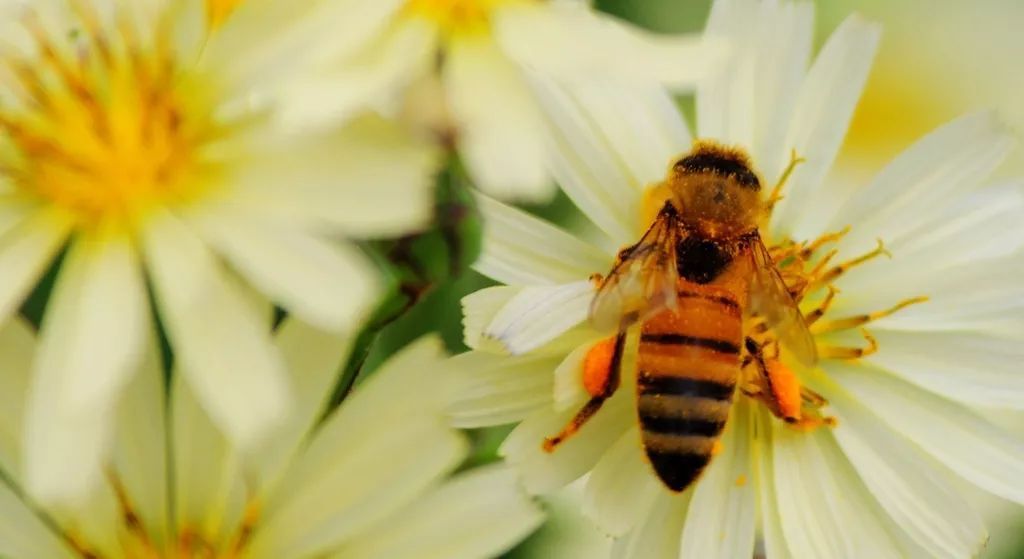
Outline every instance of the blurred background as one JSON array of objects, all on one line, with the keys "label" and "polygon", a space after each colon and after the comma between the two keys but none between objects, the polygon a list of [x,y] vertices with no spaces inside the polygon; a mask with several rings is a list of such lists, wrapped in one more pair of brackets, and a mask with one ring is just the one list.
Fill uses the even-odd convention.
[{"label": "blurred background", "polygon": [[[981,109],[994,109],[1019,136],[1024,129],[1024,32],[1024,3],[1020,0],[817,0],[817,44],[821,43],[844,18],[855,12],[885,26],[880,52],[837,166],[837,174],[845,180],[865,180],[918,137],[963,113]],[[440,330],[453,352],[465,350],[461,337],[459,300],[466,294],[489,284],[487,280],[469,271],[443,289],[429,292],[413,311],[383,330],[371,349],[367,362],[370,369],[384,356],[426,331]],[[543,529],[507,556],[516,559],[538,558],[571,559],[607,556],[608,541],[578,515],[578,488],[571,487],[547,503],[552,519]],[[703,28],[711,0],[594,0],[599,8],[657,32],[696,32]],[[987,517],[992,537],[984,559],[1014,559],[1024,557],[1024,517],[1020,508],[986,495],[975,494],[975,499]],[[475,433],[477,445],[474,463],[491,461],[506,431],[496,428]],[[564,197],[548,205],[529,209],[557,223],[572,219],[573,210]],[[1024,175],[1024,150],[1019,149],[1001,171],[1002,177]],[[1024,432],[1024,418],[1009,414],[1004,420],[1018,432]]]}]

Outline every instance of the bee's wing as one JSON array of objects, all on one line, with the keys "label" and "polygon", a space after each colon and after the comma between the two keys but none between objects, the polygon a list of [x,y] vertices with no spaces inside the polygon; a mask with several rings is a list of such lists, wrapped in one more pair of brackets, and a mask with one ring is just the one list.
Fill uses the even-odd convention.
[{"label": "bee's wing", "polygon": [[591,321],[596,328],[603,331],[624,330],[630,325],[643,320],[664,309],[674,307],[676,300],[677,279],[676,260],[676,245],[684,234],[673,211],[667,209],[662,211],[638,243],[622,251],[618,260],[600,286],[590,308]]},{"label": "bee's wing", "polygon": [[788,290],[777,269],[774,262],[760,238],[756,236],[751,243],[750,250],[753,263],[753,274],[750,290],[750,311],[763,318],[779,339],[802,363],[809,365],[817,360],[816,346],[797,304]]}]

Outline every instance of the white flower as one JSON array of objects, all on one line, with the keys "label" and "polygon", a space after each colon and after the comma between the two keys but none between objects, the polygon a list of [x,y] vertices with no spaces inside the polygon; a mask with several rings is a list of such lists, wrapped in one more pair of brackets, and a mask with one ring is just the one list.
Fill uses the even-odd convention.
[{"label": "white flower", "polygon": [[[20,492],[20,424],[29,385],[33,335],[21,321],[14,320],[0,332],[6,367],[0,381],[0,512],[0,555],[11,559],[149,557],[269,558],[334,557],[349,559],[482,559],[500,554],[541,524],[541,511],[521,492],[512,471],[496,465],[449,476],[467,455],[468,441],[449,425],[443,408],[451,395],[441,342],[435,337],[418,341],[392,358],[320,424],[332,383],[352,341],[348,335],[327,334],[292,319],[283,323],[274,341],[287,363],[298,401],[266,443],[243,452],[220,433],[188,385],[177,376],[168,394],[156,356],[151,356],[128,385],[124,400],[112,412],[118,428],[111,456],[105,466],[106,482],[99,484],[79,506],[39,507]],[[91,425],[67,427],[66,436],[90,436]]]},{"label": "white flower", "polygon": [[[433,151],[380,120],[363,118],[347,128],[306,135],[274,128],[275,90],[289,83],[290,60],[324,34],[295,16],[291,1],[261,0],[238,11],[214,33],[208,28],[205,1],[123,0],[3,0],[0,7],[0,237],[0,322],[14,313],[44,273],[67,248],[43,322],[25,437],[29,492],[46,501],[77,498],[99,474],[95,462],[110,434],[99,426],[138,366],[150,331],[150,292],[181,372],[213,419],[239,444],[250,445],[287,413],[290,392],[280,356],[268,336],[267,319],[249,286],[298,317],[334,330],[363,315],[379,294],[373,266],[356,246],[335,238],[397,234],[425,224],[431,215]],[[64,436],[67,425],[93,425],[92,438]],[[378,199],[403,200],[383,205]]]},{"label": "white flower", "polygon": [[[985,185],[1014,142],[989,114],[968,115],[937,129],[895,159],[868,184],[858,187],[828,175],[869,70],[879,37],[878,28],[852,16],[833,33],[808,70],[813,24],[812,4],[722,0],[715,4],[707,32],[745,39],[732,61],[697,94],[697,135],[744,147],[769,184],[776,182],[794,151],[807,161],[796,166],[764,236],[774,244],[809,242],[826,233],[851,229],[833,245],[840,251],[833,262],[873,253],[879,237],[892,258],[870,258],[831,282],[838,291],[826,314],[812,325],[821,358],[816,368],[796,371],[800,381],[828,399],[820,413],[837,419],[835,426],[799,431],[774,418],[760,402],[738,393],[720,451],[699,480],[679,496],[662,486],[644,458],[637,426],[634,378],[628,352],[621,387],[580,431],[549,454],[542,449],[544,439],[557,433],[588,398],[581,376],[582,360],[601,336],[586,323],[596,273],[607,274],[619,248],[635,243],[647,226],[646,187],[664,176],[666,165],[690,149],[692,138],[670,99],[659,90],[641,88],[549,89],[546,98],[560,143],[557,179],[592,225],[576,236],[492,199],[481,200],[488,226],[479,271],[507,285],[475,292],[464,300],[466,342],[476,350],[454,359],[477,384],[453,409],[457,424],[468,427],[521,421],[501,448],[533,492],[549,492],[588,473],[584,511],[606,531],[618,537],[616,559],[695,557],[750,557],[760,536],[768,557],[969,557],[978,553],[988,537],[981,520],[955,488],[956,477],[1013,502],[1024,503],[1024,444],[987,421],[985,409],[1022,407],[1024,384],[1018,370],[1022,354],[1024,200],[1019,183]],[[879,345],[875,354],[857,331],[863,315],[921,295],[929,301],[875,316],[867,325]],[[808,318],[827,296],[824,284],[803,300]]]},{"label": "white flower", "polygon": [[710,58],[721,49],[687,37],[661,37],[636,29],[592,9],[585,0],[342,0],[323,4],[319,17],[336,24],[334,39],[312,65],[309,80],[290,92],[289,122],[302,122],[344,117],[370,102],[380,105],[397,104],[414,83],[428,76],[442,81],[440,97],[455,124],[458,151],[476,185],[495,196],[539,201],[554,193],[545,130],[535,94],[527,78],[533,74],[570,81],[655,79],[678,86],[690,85],[714,61]]}]

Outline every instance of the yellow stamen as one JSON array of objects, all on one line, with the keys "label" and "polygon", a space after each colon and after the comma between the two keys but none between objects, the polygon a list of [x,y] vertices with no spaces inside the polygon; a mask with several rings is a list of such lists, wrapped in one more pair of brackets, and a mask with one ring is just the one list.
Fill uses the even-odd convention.
[{"label": "yellow stamen", "polygon": [[241,4],[243,0],[207,0],[207,15],[210,26],[214,28],[219,27],[230,14]]},{"label": "yellow stamen", "polygon": [[499,7],[514,4],[525,4],[537,1],[535,0],[408,0],[406,7],[406,13],[411,16],[422,17],[435,21],[447,35],[460,34],[487,33],[490,29],[490,19],[492,11]]},{"label": "yellow stamen", "polygon": [[22,192],[41,199],[76,216],[81,227],[93,227],[105,221],[130,225],[147,207],[193,196],[196,182],[188,180],[196,167],[195,153],[203,122],[194,118],[196,110],[185,103],[176,86],[177,74],[167,46],[171,41],[158,30],[155,37],[141,38],[133,23],[120,13],[113,33],[102,26],[88,2],[78,2],[77,14],[83,33],[75,37],[50,36],[31,12],[22,22],[38,46],[36,60],[0,58],[18,80],[5,87],[15,100],[0,109],[0,126],[13,148],[0,153],[0,167]]}]

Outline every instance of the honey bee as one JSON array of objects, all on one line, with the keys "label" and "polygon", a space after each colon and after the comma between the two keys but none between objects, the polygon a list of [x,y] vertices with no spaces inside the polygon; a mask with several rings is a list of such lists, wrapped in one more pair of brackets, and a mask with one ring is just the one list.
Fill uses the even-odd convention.
[{"label": "honey bee", "polygon": [[664,203],[648,230],[637,243],[622,250],[606,278],[595,277],[599,287],[589,311],[592,324],[615,335],[591,348],[584,361],[584,381],[591,398],[560,433],[543,441],[544,449],[551,452],[592,417],[619,386],[627,332],[639,325],[636,365],[637,407],[643,449],[656,475],[671,491],[683,491],[699,477],[714,455],[743,372],[752,369],[752,391],[776,415],[791,423],[800,421],[801,399],[806,397],[791,371],[776,358],[765,358],[765,345],[743,328],[754,323],[773,333],[775,351],[781,343],[800,363],[813,364],[817,359],[815,342],[793,296],[761,238],[758,226],[766,217],[775,198],[763,199],[761,181],[743,152],[707,142],[698,142],[691,152],[677,160],[656,189],[663,193]]}]

